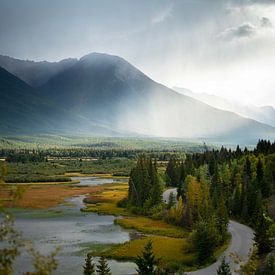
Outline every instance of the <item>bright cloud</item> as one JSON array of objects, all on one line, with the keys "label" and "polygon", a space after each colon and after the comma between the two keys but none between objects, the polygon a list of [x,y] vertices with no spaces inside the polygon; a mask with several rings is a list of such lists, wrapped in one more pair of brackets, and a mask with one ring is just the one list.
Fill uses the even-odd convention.
[{"label": "bright cloud", "polygon": [[0,53],[23,59],[38,60],[58,60],[69,57],[80,57],[90,52],[103,52],[118,55],[126,59],[145,73],[155,80],[171,87],[178,86],[188,88],[196,92],[205,92],[212,93],[244,102],[251,102],[258,105],[275,105],[275,80],[274,76],[275,60],[275,0],[149,0],[129,1],[119,0],[115,1],[65,0],[54,1],[28,0],[13,1],[7,0],[0,0]]}]

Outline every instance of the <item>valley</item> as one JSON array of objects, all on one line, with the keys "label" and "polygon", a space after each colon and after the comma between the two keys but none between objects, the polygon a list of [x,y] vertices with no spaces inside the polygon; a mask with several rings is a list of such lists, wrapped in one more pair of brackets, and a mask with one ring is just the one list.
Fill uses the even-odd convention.
[{"label": "valley", "polygon": [[275,0],[121,0],[79,1],[0,0],[0,275],[275,275],[275,80],[274,76],[275,54]]},{"label": "valley", "polygon": [[[3,207],[14,215],[16,228],[23,231],[24,238],[30,238],[40,253],[47,254],[57,246],[62,248],[55,258],[59,264],[53,274],[82,274],[82,266],[87,253],[93,256],[96,262],[102,256],[107,258],[113,274],[135,274],[135,259],[142,251],[147,242],[151,239],[153,246],[153,252],[160,260],[158,267],[173,272],[183,270],[189,274],[204,274],[198,272],[210,272],[221,264],[221,255],[225,254],[232,270],[238,269],[250,259],[250,252],[253,247],[253,233],[245,226],[230,220],[228,233],[224,230],[224,240],[215,240],[211,256],[204,257],[202,261],[194,245],[194,237],[197,231],[195,219],[201,220],[204,215],[215,215],[216,211],[223,215],[230,212],[230,217],[257,229],[248,216],[243,216],[243,210],[236,206],[239,199],[235,190],[228,198],[228,210],[224,210],[225,204],[219,202],[215,211],[211,205],[220,200],[214,192],[225,192],[238,183],[239,179],[234,176],[237,168],[241,172],[246,162],[251,161],[255,179],[260,173],[258,166],[261,158],[256,156],[256,150],[264,150],[264,141],[253,151],[244,151],[240,149],[229,151],[225,148],[210,151],[187,153],[183,151],[151,149],[146,150],[105,148],[96,149],[67,147],[49,147],[42,149],[3,149],[2,176],[6,183],[1,185],[0,200]],[[154,189],[154,194],[150,195],[150,188],[143,196],[150,196],[149,201],[145,199],[143,208],[137,205],[141,202],[134,197],[145,192],[146,185],[140,189],[139,185],[147,182],[137,181],[140,176],[138,165],[148,162],[148,174],[152,173],[149,156],[154,157],[157,176]],[[211,159],[212,154],[216,155],[217,161],[221,156],[232,164],[218,164],[219,174],[211,168],[213,164],[201,165],[202,159]],[[14,264],[15,271],[29,266],[30,256],[23,251]],[[274,181],[268,171],[273,167],[273,155],[262,155],[265,160],[265,176]],[[170,196],[171,190],[175,197],[183,191],[184,201],[179,196],[176,204]],[[273,192],[262,185],[263,194],[267,197]],[[208,189],[207,180],[216,185],[215,189]],[[258,209],[254,207],[247,210],[257,214]],[[248,191],[249,197],[254,203],[254,194]],[[205,174],[205,169],[214,174],[210,177]],[[150,207],[153,197],[158,202]],[[235,262],[234,257],[240,257],[241,263]],[[131,194],[134,180],[136,191]],[[238,241],[241,237],[243,245],[238,246]],[[180,177],[185,177],[185,182],[181,183]],[[199,179],[192,176],[199,172]],[[18,194],[18,199],[14,199],[14,194]],[[218,183],[223,181],[223,187]],[[186,159],[183,163],[180,158]],[[269,153],[273,150],[270,146]],[[230,179],[234,182],[231,186]]]}]

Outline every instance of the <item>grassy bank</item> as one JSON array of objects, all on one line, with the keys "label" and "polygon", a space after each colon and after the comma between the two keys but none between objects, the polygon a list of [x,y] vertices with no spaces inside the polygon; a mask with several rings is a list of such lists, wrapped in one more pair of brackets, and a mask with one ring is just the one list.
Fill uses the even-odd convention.
[{"label": "grassy bank", "polygon": [[152,240],[153,244],[153,251],[155,256],[160,259],[160,267],[170,268],[174,270],[182,269],[182,268],[186,271],[191,271],[206,267],[216,261],[216,260],[225,250],[228,246],[230,239],[222,246],[218,247],[215,251],[214,255],[215,257],[211,259],[206,263],[202,266],[198,265],[198,260],[197,255],[192,249],[190,241],[188,238],[178,238],[163,236],[147,236],[137,240],[132,240],[123,244],[119,245],[114,245],[106,250],[102,251],[93,252],[92,254],[95,256],[103,256],[114,259],[120,261],[133,261],[143,251],[144,247],[149,240]]},{"label": "grassy bank", "polygon": [[127,197],[128,189],[128,182],[123,182],[121,183],[116,183],[101,185],[102,189],[98,192],[92,194],[85,199],[86,208],[81,211],[90,212],[95,212],[99,214],[113,215],[118,216],[124,215],[129,215],[127,209],[118,207],[117,204],[122,199]]},{"label": "grassy bank", "polygon": [[12,185],[6,185],[4,189],[1,190],[0,199],[5,207],[14,207],[36,209],[46,209],[51,207],[55,207],[64,202],[64,199],[74,196],[82,195],[90,193],[94,193],[99,192],[102,187],[98,186],[82,187],[71,184],[49,184],[51,185],[45,183],[41,184],[36,184],[20,185],[24,190],[22,198],[18,201],[14,201],[11,192],[14,188]]},{"label": "grassy bank", "polygon": [[188,232],[183,230],[182,228],[168,224],[161,220],[154,220],[150,218],[144,217],[139,217],[141,216],[137,217],[131,217],[117,218],[115,221],[116,224],[118,224],[123,227],[129,229],[133,229],[147,234],[151,234],[155,235],[172,237],[177,238],[182,238],[187,236]]},{"label": "grassy bank", "polygon": [[106,257],[122,261],[127,260],[133,260],[139,255],[140,255],[146,243],[151,239],[153,243],[153,249],[155,256],[161,260],[161,266],[166,267],[174,267],[174,268],[182,266],[193,266],[197,259],[196,254],[189,252],[190,246],[186,239],[182,238],[174,238],[162,236],[151,236],[149,237],[145,237],[141,239],[127,242],[121,245],[114,246],[108,250],[100,253],[94,253],[94,255],[102,255]]},{"label": "grassy bank", "polygon": [[[124,217],[118,217],[115,219],[115,223],[127,229],[132,229],[148,235],[140,239],[134,240],[118,245],[114,245],[102,251],[98,251],[91,253],[95,256],[103,256],[121,261],[133,260],[140,254],[148,240],[152,238],[153,244],[153,249],[156,256],[161,259],[161,266],[171,268],[175,270],[182,268],[186,270],[195,270],[199,268],[197,254],[192,249],[190,240],[188,239],[190,232],[180,227],[169,224],[161,220],[154,220],[149,217],[139,216],[134,216],[125,208],[118,207],[117,204],[120,200],[127,197],[128,191],[128,183],[113,183],[103,185],[101,190],[91,195],[85,199],[86,207],[83,211],[90,211],[102,214],[110,214]],[[222,246],[218,247],[214,253],[215,257],[219,257],[223,251],[228,247],[229,240]],[[206,265],[210,264],[216,259],[212,258]]]}]

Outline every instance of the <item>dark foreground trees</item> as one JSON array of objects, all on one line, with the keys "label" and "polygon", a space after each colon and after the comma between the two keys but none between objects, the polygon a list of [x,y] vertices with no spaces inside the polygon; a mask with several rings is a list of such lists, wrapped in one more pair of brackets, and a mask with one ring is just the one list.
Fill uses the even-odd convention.
[{"label": "dark foreground trees", "polygon": [[152,241],[150,240],[145,246],[143,252],[142,250],[142,255],[138,256],[135,260],[135,262],[138,267],[137,271],[139,275],[153,275],[157,274],[157,266],[159,262],[159,260],[154,256],[153,251],[152,245]]},{"label": "dark foreground trees", "polygon": [[101,256],[98,263],[97,268],[97,273],[100,275],[111,275],[111,270],[108,265],[108,263],[105,257]]},{"label": "dark foreground trees", "polygon": [[85,260],[85,265],[83,266],[84,272],[83,274],[86,275],[93,275],[97,274],[95,272],[95,264],[93,263],[93,259],[91,255],[88,253]]},{"label": "dark foreground trees", "polygon": [[272,223],[272,221],[268,215],[263,211],[260,211],[256,224],[255,229],[255,235],[254,239],[258,245],[258,250],[259,254],[267,253],[271,251],[272,242],[271,242],[269,234],[269,229]]},{"label": "dark foreground trees", "polygon": [[210,219],[209,221],[203,221],[199,222],[199,223],[193,237],[193,241],[195,249],[198,253],[198,260],[200,264],[202,264],[206,263],[209,259],[213,257],[215,248],[217,246],[218,242],[218,234],[217,229],[213,220]]},{"label": "dark foreground trees", "polygon": [[223,256],[222,261],[217,271],[217,275],[231,275],[231,273],[229,265],[225,260],[225,256],[224,258]]},{"label": "dark foreground trees", "polygon": [[148,209],[161,203],[162,197],[162,190],[161,186],[157,172],[156,163],[153,163],[152,159],[145,155],[143,155],[138,158],[136,167],[133,168],[130,174],[129,183],[129,190],[128,199],[129,205],[133,207],[142,208],[146,211]]}]

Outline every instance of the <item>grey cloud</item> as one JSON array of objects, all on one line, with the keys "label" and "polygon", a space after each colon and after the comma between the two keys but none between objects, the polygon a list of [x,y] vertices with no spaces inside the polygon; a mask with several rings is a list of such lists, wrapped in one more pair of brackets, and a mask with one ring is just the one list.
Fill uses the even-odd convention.
[{"label": "grey cloud", "polygon": [[174,6],[170,5],[168,6],[164,9],[155,15],[152,20],[152,24],[155,25],[153,24],[158,24],[165,21],[166,19],[172,15],[173,7]]},{"label": "grey cloud", "polygon": [[236,0],[234,1],[236,4],[251,5],[273,5],[275,4],[275,0]]},{"label": "grey cloud", "polygon": [[275,0],[248,0],[248,2],[254,4],[252,3],[261,4],[275,4]]},{"label": "grey cloud", "polygon": [[235,38],[239,38],[250,37],[257,33],[257,27],[253,25],[250,23],[243,23],[242,25],[235,27],[231,27],[226,29],[222,32],[220,36],[224,39],[229,40],[231,40]]},{"label": "grey cloud", "polygon": [[261,27],[266,28],[272,28],[273,27],[272,23],[269,18],[265,17],[262,17],[260,21],[261,25]]}]

